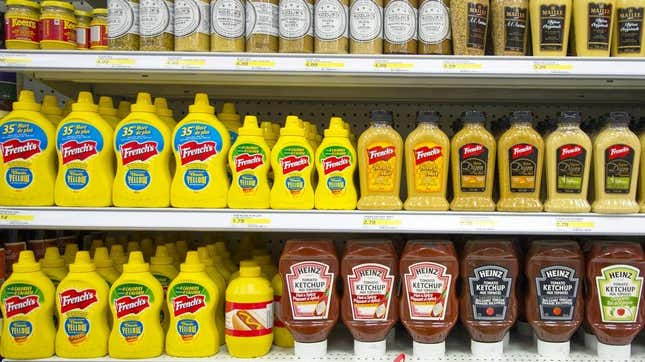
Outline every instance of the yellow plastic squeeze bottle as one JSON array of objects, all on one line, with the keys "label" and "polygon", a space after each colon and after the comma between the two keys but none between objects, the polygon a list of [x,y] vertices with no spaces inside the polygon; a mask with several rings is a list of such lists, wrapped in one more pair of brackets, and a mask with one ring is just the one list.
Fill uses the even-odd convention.
[{"label": "yellow plastic squeeze bottle", "polygon": [[178,256],[176,245],[175,243],[171,242],[164,244],[167,250],[169,256],[173,257],[173,264],[177,270],[180,266],[181,261],[182,262]]},{"label": "yellow plastic squeeze bottle", "polygon": [[2,152],[2,163],[0,167],[0,173],[3,177],[4,182],[0,182],[0,205],[7,206],[49,206],[54,204],[54,182],[56,175],[55,160],[56,156],[55,145],[55,128],[47,118],[40,113],[41,106],[35,100],[33,91],[22,90],[17,101],[13,103],[13,111],[0,120],[0,148]]},{"label": "yellow plastic squeeze bottle", "polygon": [[124,251],[123,245],[119,244],[113,244],[110,250],[110,257],[114,264],[115,269],[120,273],[124,272],[123,271],[123,265],[127,262],[128,258]]},{"label": "yellow plastic squeeze bottle", "polygon": [[56,305],[59,323],[55,344],[56,355],[63,358],[96,358],[105,356],[108,351],[108,338],[110,331],[107,317],[109,288],[106,282],[96,271],[95,265],[91,261],[89,253],[85,251],[79,251],[76,256],[75,262],[69,266],[70,272],[59,284],[56,291]]},{"label": "yellow plastic squeeze bottle", "polygon": [[349,131],[345,128],[342,118],[332,117],[330,121],[329,128],[324,131],[325,136],[316,152],[315,160],[319,180],[315,192],[315,209],[338,210],[355,210],[357,201],[357,192],[354,182],[354,174],[357,162],[355,149],[349,139]]},{"label": "yellow plastic squeeze bottle", "polygon": [[256,116],[246,116],[244,120],[244,126],[239,128],[238,136],[229,153],[228,160],[232,175],[232,180],[228,195],[228,207],[233,208],[258,209],[267,209],[270,205],[270,191],[268,179],[268,172],[270,164],[270,150],[263,136],[263,129],[259,128]]},{"label": "yellow plastic squeeze bottle", "polygon": [[58,206],[74,207],[78,206],[97,207],[106,207],[112,205],[112,185],[114,181],[114,155],[111,148],[113,133],[113,129],[98,113],[98,107],[93,103],[92,94],[84,91],[79,93],[77,102],[72,105],[72,112],[61,121],[56,132],[56,148],[58,155],[58,173],[55,183],[55,201]]},{"label": "yellow plastic squeeze bottle", "polygon": [[128,254],[134,251],[141,251],[141,249],[139,243],[136,241],[129,241],[126,249]]},{"label": "yellow plastic squeeze bottle", "polygon": [[278,271],[276,266],[273,263],[271,256],[267,254],[262,254],[260,255],[253,255],[253,259],[261,268],[262,274],[266,276],[270,281]]},{"label": "yellow plastic squeeze bottle", "polygon": [[[152,274],[161,284],[164,292],[164,299],[167,294],[168,287],[173,279],[177,276],[178,272],[173,263],[174,259],[168,255],[168,252],[165,246],[158,246],[155,255],[150,258],[150,270]],[[165,331],[167,331],[169,327],[169,313],[165,302],[162,307],[161,319],[161,323]]]},{"label": "yellow plastic squeeze bottle", "polygon": [[159,118],[163,121],[172,132],[177,123],[173,117],[173,111],[168,108],[167,101],[165,98],[159,97],[155,97],[154,104],[156,108],[156,113]]},{"label": "yellow plastic squeeze bottle", "polygon": [[227,155],[231,144],[231,140],[226,128],[214,115],[214,108],[209,104],[208,97],[205,93],[196,93],[194,104],[189,106],[189,112],[183,120],[178,123],[173,134],[173,149],[177,166],[172,182],[171,193],[171,205],[176,207],[226,208],[229,182],[226,172]]},{"label": "yellow plastic squeeze bottle", "polygon": [[213,261],[214,266],[218,272],[224,279],[226,284],[230,281],[231,273],[225,264],[222,257],[218,252],[214,244],[208,244],[207,248],[209,255]]},{"label": "yellow plastic squeeze bottle", "polygon": [[238,269],[236,267],[231,260],[231,256],[230,253],[227,248],[225,242],[221,241],[219,241],[214,244],[215,245],[215,249],[222,258],[222,260],[224,264],[230,273],[232,273]]},{"label": "yellow plastic squeeze bottle", "polygon": [[167,301],[168,309],[171,310],[170,322],[173,327],[168,330],[166,341],[166,352],[169,356],[186,358],[193,357],[207,357],[216,354],[219,350],[219,343],[212,343],[220,339],[219,335],[223,332],[217,328],[214,322],[217,314],[222,314],[217,310],[218,300],[222,298],[217,287],[205,271],[205,266],[201,263],[197,252],[192,251],[187,253],[186,262],[181,264],[179,275],[174,279],[169,288]]},{"label": "yellow plastic squeeze bottle", "polygon": [[[205,270],[207,274],[212,280],[217,288],[220,297],[224,295],[226,288],[226,283],[223,277],[214,266],[213,261],[205,247],[200,247],[198,250],[198,255],[201,263],[205,266]],[[219,345],[224,345],[224,298],[218,298],[216,308],[215,323],[218,330],[223,332],[219,336]]]},{"label": "yellow plastic squeeze bottle", "polygon": [[221,112],[217,114],[217,118],[225,125],[229,132],[231,143],[235,142],[238,136],[238,129],[242,126],[240,121],[242,117],[237,113],[235,103],[225,102],[227,103],[223,103]]},{"label": "yellow plastic squeeze bottle", "polygon": [[265,141],[269,147],[270,148],[272,148],[275,144],[277,142],[278,136],[275,132],[275,131],[271,122],[269,121],[262,121],[260,127],[261,128],[263,132],[263,136],[265,139]]},{"label": "yellow plastic squeeze bottle", "polygon": [[77,244],[73,243],[69,243],[65,245],[65,248],[63,257],[65,265],[67,266],[72,263],[75,259],[75,254],[77,253],[79,249]]},{"label": "yellow plastic squeeze bottle", "polygon": [[35,359],[51,357],[55,352],[54,343],[56,328],[54,322],[54,300],[55,288],[51,281],[41,270],[40,264],[36,262],[33,251],[22,251],[19,255],[18,263],[13,264],[13,272],[0,289],[0,294],[2,301],[3,328],[0,341],[0,352],[5,359]]},{"label": "yellow plastic squeeze bottle", "polygon": [[93,258],[96,249],[99,247],[103,247],[104,245],[103,240],[99,239],[94,239],[91,241],[90,248],[90,254]]},{"label": "yellow plastic squeeze bottle", "polygon": [[184,261],[186,256],[189,249],[189,248],[188,244],[186,240],[177,240],[175,244],[179,261],[181,262]]},{"label": "yellow plastic squeeze bottle", "polygon": [[113,128],[115,128],[121,119],[118,114],[118,110],[114,107],[112,98],[108,96],[101,96],[99,99],[98,112],[107,123]]},{"label": "yellow plastic squeeze bottle", "polygon": [[45,252],[45,256],[40,261],[42,271],[52,282],[56,287],[60,282],[67,274],[67,268],[64,259],[60,256],[59,251],[57,247],[48,247]]},{"label": "yellow plastic squeeze bottle", "polygon": [[164,303],[164,293],[161,285],[149,271],[149,265],[145,263],[141,252],[135,251],[130,254],[128,263],[123,266],[123,273],[111,287],[109,300],[113,318],[113,327],[109,339],[109,353],[112,358],[137,358],[141,359],[157,357],[164,351],[164,333],[160,323],[160,316],[161,308]]},{"label": "yellow plastic squeeze bottle", "polygon": [[[238,278],[240,276],[240,272],[243,267],[248,267],[257,266],[261,268],[261,267],[255,260],[251,259],[246,259],[239,262],[240,268],[233,273],[231,275],[231,281]],[[262,272],[262,270],[261,269],[260,277],[269,280],[267,275]]]},{"label": "yellow plastic squeeze bottle", "polygon": [[286,327],[281,317],[281,307],[280,302],[282,295],[282,281],[279,273],[274,275],[271,284],[274,291],[273,314],[274,312],[274,324],[273,331],[274,335],[273,344],[285,348],[294,348],[294,337]]},{"label": "yellow plastic squeeze bottle", "polygon": [[131,111],[131,102],[127,101],[120,101],[118,105],[117,113],[117,117],[121,120],[128,116]]},{"label": "yellow plastic squeeze bottle", "polygon": [[63,118],[63,109],[59,107],[57,98],[53,95],[45,95],[42,101],[41,112],[46,118],[50,120],[55,128]]},{"label": "yellow plastic squeeze bottle", "polygon": [[108,249],[105,247],[100,247],[95,250],[94,257],[93,261],[97,272],[107,283],[110,286],[117,280],[120,274],[114,266],[113,260],[109,257],[108,253]]},{"label": "yellow plastic squeeze bottle", "polygon": [[274,294],[269,281],[261,277],[261,271],[259,266],[241,266],[239,277],[231,281],[226,291],[226,345],[229,353],[235,358],[251,358],[263,356],[269,352],[273,339],[273,304]]},{"label": "yellow plastic squeeze bottle", "polygon": [[115,206],[124,207],[168,207],[170,203],[170,183],[169,160],[171,148],[170,143],[170,129],[155,115],[155,107],[151,102],[151,97],[149,93],[138,93],[137,102],[131,106],[132,112],[118,124],[115,131],[114,146],[117,158],[117,169],[113,191],[113,201]]},{"label": "yellow plastic squeeze bottle", "polygon": [[280,137],[271,152],[271,165],[274,172],[274,183],[271,190],[270,203],[272,209],[312,209],[314,205],[314,190],[312,184],[314,166],[313,157],[313,149],[305,137],[306,133],[301,120],[295,116],[287,116],[285,127],[280,130]]},{"label": "yellow plastic squeeze bottle", "polygon": [[155,244],[153,239],[149,238],[143,238],[140,243],[141,251],[143,252],[145,260],[149,260],[151,256],[153,256],[156,250]]}]

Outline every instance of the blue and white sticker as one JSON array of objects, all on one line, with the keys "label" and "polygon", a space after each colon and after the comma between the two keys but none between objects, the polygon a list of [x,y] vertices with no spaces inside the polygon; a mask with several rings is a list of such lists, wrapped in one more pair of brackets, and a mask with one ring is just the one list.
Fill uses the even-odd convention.
[{"label": "blue and white sticker", "polygon": [[304,189],[305,185],[305,179],[299,176],[290,176],[285,179],[285,185],[288,190],[292,192],[298,192]]},{"label": "blue and white sticker", "polygon": [[258,179],[255,175],[251,174],[241,174],[238,178],[238,184],[241,189],[245,192],[249,192],[257,188],[258,184]]},{"label": "blue and white sticker", "polygon": [[150,185],[151,181],[151,175],[146,169],[141,169],[131,168],[126,171],[124,175],[125,181],[126,186],[134,191],[141,191],[145,189]]},{"label": "blue and white sticker", "polygon": [[104,140],[102,135],[97,128],[90,124],[79,121],[64,124],[58,131],[56,137],[56,147],[61,157],[63,165],[67,165],[71,162],[78,161],[84,162],[103,150],[104,144]]},{"label": "blue and white sticker", "polygon": [[12,188],[17,190],[21,190],[27,188],[33,181],[33,175],[32,171],[28,168],[22,167],[11,167],[7,169],[5,176],[6,183]]},{"label": "blue and white sticker", "polygon": [[201,163],[206,162],[213,157],[221,153],[223,145],[222,136],[217,129],[212,126],[205,123],[194,122],[185,124],[177,128],[174,135],[173,146],[174,151],[178,154],[181,166],[189,165],[193,163]]},{"label": "blue and white sticker", "polygon": [[207,170],[197,169],[187,169],[184,173],[184,183],[189,190],[198,191],[203,190],[209,184],[210,180],[209,172]]},{"label": "blue and white sticker", "polygon": [[13,321],[9,323],[9,334],[16,340],[23,340],[31,336],[33,332],[33,326],[31,322],[27,321],[17,320],[18,321]]},{"label": "blue and white sticker", "polygon": [[73,339],[83,337],[88,335],[90,330],[90,323],[86,318],[82,317],[71,317],[66,319],[63,327],[66,335]]},{"label": "blue and white sticker", "polygon": [[130,340],[136,340],[142,335],[144,330],[144,326],[142,322],[135,320],[125,320],[120,323],[119,328],[120,333],[125,339]]},{"label": "blue and white sticker", "polygon": [[333,193],[336,193],[340,192],[345,189],[346,185],[346,182],[344,177],[340,176],[333,176],[328,178],[327,182],[327,186],[329,190]]},{"label": "blue and white sticker", "polygon": [[199,324],[196,320],[188,319],[184,319],[178,321],[176,326],[177,332],[182,338],[186,339],[190,339],[194,337],[198,333],[199,329]]},{"label": "blue and white sticker", "polygon": [[64,181],[68,188],[74,191],[79,191],[85,188],[89,184],[90,176],[87,170],[78,168],[70,168],[65,170]]}]

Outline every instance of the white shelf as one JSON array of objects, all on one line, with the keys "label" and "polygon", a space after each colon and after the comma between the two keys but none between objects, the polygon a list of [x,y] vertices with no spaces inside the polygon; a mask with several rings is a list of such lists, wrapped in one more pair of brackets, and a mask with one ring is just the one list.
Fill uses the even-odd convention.
[{"label": "white shelf", "polygon": [[470,234],[551,234],[638,235],[645,234],[645,214],[616,215],[578,214],[475,212],[418,212],[402,211],[392,212],[370,211],[331,211],[313,210],[299,211],[208,209],[84,208],[65,208],[53,207],[31,208],[5,208],[0,208],[0,228],[90,229],[115,230],[135,229],[146,230],[196,230],[302,232],[369,232]]}]

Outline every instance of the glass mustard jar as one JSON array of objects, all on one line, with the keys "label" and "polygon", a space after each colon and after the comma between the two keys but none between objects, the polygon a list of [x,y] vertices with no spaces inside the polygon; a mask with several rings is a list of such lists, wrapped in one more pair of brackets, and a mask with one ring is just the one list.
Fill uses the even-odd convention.
[{"label": "glass mustard jar", "polygon": [[7,49],[39,49],[39,39],[38,24],[40,13],[39,14],[40,5],[34,2],[25,0],[9,0],[6,2],[5,25],[5,43]]},{"label": "glass mustard jar", "polygon": [[41,34],[40,45],[42,49],[67,50],[72,50],[77,48],[76,28],[77,22],[74,13],[75,9],[72,4],[60,1],[43,1],[41,5],[41,13],[39,25]]},{"label": "glass mustard jar", "polygon": [[90,24],[90,50],[102,50],[108,48],[107,19],[108,14],[108,10],[104,8],[95,8],[92,12],[92,20]]},{"label": "glass mustard jar", "polygon": [[76,29],[77,45],[77,49],[82,50],[86,50],[90,48],[90,29],[92,17],[92,12],[88,11],[76,10],[75,14],[77,21]]}]

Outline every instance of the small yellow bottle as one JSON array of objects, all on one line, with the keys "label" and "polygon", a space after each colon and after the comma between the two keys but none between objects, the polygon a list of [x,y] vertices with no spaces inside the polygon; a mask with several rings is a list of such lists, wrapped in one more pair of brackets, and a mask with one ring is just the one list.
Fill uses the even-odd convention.
[{"label": "small yellow bottle", "polygon": [[77,102],[72,105],[72,112],[59,123],[56,135],[56,147],[58,155],[58,173],[55,183],[55,201],[58,206],[75,207],[81,206],[90,207],[106,207],[112,205],[112,185],[114,181],[114,155],[111,148],[112,143],[113,129],[99,114],[97,105],[93,104],[92,93],[79,91]]},{"label": "small yellow bottle", "polygon": [[268,172],[270,164],[270,150],[263,136],[263,129],[259,128],[256,116],[246,116],[244,120],[244,126],[239,129],[237,140],[232,146],[228,156],[228,161],[231,168],[232,182],[228,194],[228,206],[232,208],[265,209],[269,208],[270,192],[268,177]]},{"label": "small yellow bottle", "polygon": [[105,247],[98,247],[95,251],[93,261],[97,272],[107,283],[110,286],[117,280],[120,274],[114,266],[113,260],[109,257],[108,253],[108,249]]},{"label": "small yellow bottle", "polygon": [[60,283],[56,291],[56,302],[59,324],[55,345],[56,355],[63,358],[96,358],[106,356],[108,349],[108,338],[110,331],[107,317],[109,288],[106,282],[96,271],[95,265],[91,263],[89,252],[85,251],[79,251],[76,256],[75,262],[69,266],[70,272]]},{"label": "small yellow bottle", "polygon": [[278,273],[277,267],[273,263],[271,256],[267,254],[262,254],[260,255],[253,255],[253,259],[261,268],[261,272],[271,281],[274,275]]},{"label": "small yellow bottle", "polygon": [[337,210],[355,210],[357,201],[357,192],[354,182],[354,173],[357,165],[356,152],[349,139],[349,131],[345,128],[342,118],[332,117],[330,121],[329,128],[324,131],[325,136],[316,152],[315,160],[319,179],[315,193],[315,205],[316,209]]},{"label": "small yellow bottle", "polygon": [[[261,268],[261,267],[255,260],[251,259],[247,259],[239,261],[240,268],[231,274],[231,281],[238,278],[240,275],[240,270],[244,267],[250,267],[257,266]],[[260,277],[269,280],[266,274],[264,274],[261,269]]]},{"label": "small yellow bottle", "polygon": [[175,244],[176,246],[177,254],[177,258],[180,263],[184,261],[188,252],[189,248],[188,244],[186,240],[177,240]]},{"label": "small yellow bottle", "polygon": [[99,247],[101,247],[105,246],[102,239],[94,239],[91,241],[90,248],[90,254],[93,258],[96,249]]},{"label": "small yellow bottle", "polygon": [[164,333],[160,323],[160,316],[161,308],[164,303],[164,293],[161,285],[149,271],[149,265],[145,263],[141,252],[135,251],[130,254],[128,263],[123,266],[123,273],[111,287],[109,301],[113,317],[113,326],[109,339],[109,355],[113,358],[126,359],[136,358],[143,359],[157,357],[163,353],[164,345]]},{"label": "small yellow bottle", "polygon": [[231,277],[231,273],[226,266],[221,255],[217,251],[214,244],[208,244],[207,247],[210,256],[213,261],[214,266],[219,273],[224,279],[227,285]]},{"label": "small yellow bottle", "polygon": [[217,118],[225,125],[229,132],[231,143],[235,142],[238,136],[238,130],[242,125],[240,121],[242,117],[237,113],[235,103],[226,102],[222,106],[221,112],[217,114]]},{"label": "small yellow bottle", "polygon": [[54,204],[54,183],[56,175],[55,160],[56,156],[55,145],[55,126],[40,112],[41,106],[36,102],[32,91],[22,90],[17,101],[13,103],[13,111],[0,120],[0,148],[2,152],[2,162],[0,166],[0,174],[3,175],[4,182],[0,182],[0,205],[7,206],[49,206]]},{"label": "small yellow bottle", "polygon": [[169,256],[173,257],[173,264],[177,270],[179,268],[182,261],[178,255],[176,244],[172,242],[171,242],[164,244],[167,250]]},{"label": "small yellow bottle", "polygon": [[234,358],[251,358],[263,356],[269,352],[273,339],[273,305],[274,293],[269,281],[262,277],[260,267],[256,266],[241,266],[239,277],[231,281],[226,291],[226,343],[228,351]]},{"label": "small yellow bottle", "polygon": [[181,264],[179,275],[174,279],[169,288],[167,303],[168,309],[172,311],[170,317],[170,322],[173,327],[168,330],[166,341],[166,351],[169,356],[186,358],[193,357],[207,357],[216,354],[219,350],[219,345],[212,342],[219,341],[222,331],[218,329],[214,322],[220,313],[217,309],[218,301],[221,297],[217,287],[205,271],[205,266],[201,263],[197,252],[193,251],[187,253],[186,262]]},{"label": "small yellow bottle", "polygon": [[19,255],[18,263],[13,264],[13,272],[0,289],[1,306],[3,321],[0,343],[0,352],[5,359],[35,359],[51,357],[55,351],[55,340],[56,328],[54,324],[54,300],[55,288],[51,281],[41,270],[40,264],[36,262],[32,251],[22,251]]},{"label": "small yellow bottle", "polygon": [[271,122],[267,121],[262,121],[260,127],[262,129],[265,140],[265,141],[271,150],[277,141],[279,135],[275,133],[275,130]]},{"label": "small yellow bottle", "polygon": [[75,255],[79,250],[78,245],[74,243],[69,243],[64,246],[66,247],[65,248],[63,257],[64,261],[66,267],[67,266],[72,263],[75,259]]},{"label": "small yellow bottle", "polygon": [[41,113],[50,120],[55,128],[63,118],[63,109],[59,107],[57,98],[53,95],[44,95],[41,108]]},{"label": "small yellow bottle", "polygon": [[131,102],[127,101],[120,101],[118,105],[117,113],[117,117],[121,120],[128,116],[131,111]]},{"label": "small yellow bottle", "polygon": [[141,251],[141,249],[138,241],[129,241],[126,248],[128,254],[134,251]]},{"label": "small yellow bottle", "polygon": [[165,98],[159,97],[155,97],[154,104],[156,108],[156,113],[159,118],[164,122],[171,131],[171,133],[174,129],[177,123],[173,117],[173,111],[168,108],[167,101]]},{"label": "small yellow bottle", "polygon": [[281,307],[280,302],[283,292],[282,281],[279,273],[274,275],[271,284],[274,291],[274,300],[273,304],[274,320],[274,324],[273,331],[274,335],[273,344],[285,348],[294,348],[294,337],[286,327],[281,317]]},{"label": "small yellow bottle", "polygon": [[225,265],[229,272],[232,273],[238,269],[236,267],[231,260],[231,256],[230,253],[227,248],[225,242],[221,241],[219,241],[214,244],[216,252],[221,256],[224,265]]},{"label": "small yellow bottle", "polygon": [[99,99],[98,112],[107,123],[114,129],[117,125],[121,119],[118,115],[118,110],[114,107],[112,98],[107,96],[101,96]]},{"label": "small yellow bottle", "polygon": [[[174,261],[172,257],[168,255],[168,252],[165,246],[158,246],[155,255],[150,258],[150,270],[152,274],[161,284],[164,291],[164,299],[167,294],[168,287],[174,278],[177,276],[178,272],[173,263]],[[161,322],[165,332],[168,330],[170,321],[167,305],[164,303],[162,307]]]},{"label": "small yellow bottle", "polygon": [[124,272],[123,271],[123,265],[127,262],[128,258],[124,251],[122,244],[113,244],[110,250],[110,257],[114,264],[115,269],[120,273]]},{"label": "small yellow bottle", "polygon": [[155,115],[155,107],[151,102],[151,97],[149,93],[138,93],[137,102],[131,106],[132,112],[118,124],[115,131],[114,146],[117,157],[117,170],[113,190],[113,202],[116,207],[167,207],[170,203],[170,174],[169,170],[170,144],[170,129]]},{"label": "small yellow bottle", "polygon": [[274,182],[271,192],[270,200],[271,208],[276,209],[314,209],[314,192],[312,181],[314,168],[313,155],[313,149],[305,137],[306,131],[301,120],[295,116],[288,116],[285,123],[285,127],[280,130],[280,137],[271,152],[271,165],[274,172]]},{"label": "small yellow bottle", "polygon": [[[213,281],[216,286],[220,296],[224,295],[226,288],[226,282],[222,275],[217,270],[214,265],[213,261],[208,252],[207,248],[203,247],[198,247],[198,253],[201,264],[204,264],[206,273]],[[219,334],[219,345],[224,345],[224,299],[220,297],[217,301],[216,310],[215,321],[217,329],[223,332]]]},{"label": "small yellow bottle", "polygon": [[183,120],[177,124],[172,136],[173,143],[172,147],[175,154],[176,168],[171,187],[171,206],[178,207],[222,208],[227,206],[227,191],[229,187],[229,182],[226,172],[227,155],[231,144],[230,137],[225,126],[214,116],[214,108],[209,104],[208,97],[205,93],[196,93],[194,104],[189,106],[189,112]]},{"label": "small yellow bottle", "polygon": [[153,239],[149,238],[145,238],[141,239],[140,246],[142,252],[143,252],[145,260],[149,260],[154,254],[156,250],[155,244]]},{"label": "small yellow bottle", "polygon": [[47,275],[54,285],[57,286],[60,282],[67,274],[67,268],[64,259],[60,256],[59,251],[57,247],[48,247],[45,252],[45,256],[40,260],[41,268],[44,274]]}]

